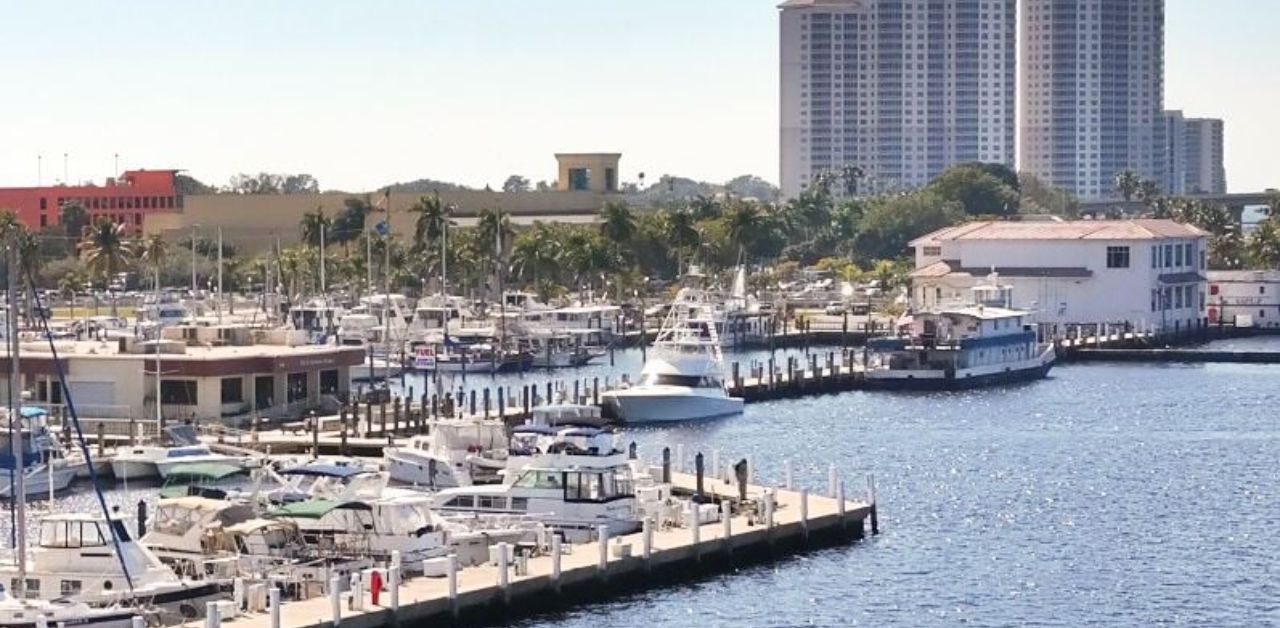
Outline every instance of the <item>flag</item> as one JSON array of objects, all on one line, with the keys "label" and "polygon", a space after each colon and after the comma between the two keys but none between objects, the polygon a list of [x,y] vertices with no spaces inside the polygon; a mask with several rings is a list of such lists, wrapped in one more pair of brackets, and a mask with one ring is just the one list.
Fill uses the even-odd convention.
[{"label": "flag", "polygon": [[385,212],[389,210],[390,202],[390,192],[387,188],[381,198],[373,204],[373,210],[376,212],[380,211]]}]

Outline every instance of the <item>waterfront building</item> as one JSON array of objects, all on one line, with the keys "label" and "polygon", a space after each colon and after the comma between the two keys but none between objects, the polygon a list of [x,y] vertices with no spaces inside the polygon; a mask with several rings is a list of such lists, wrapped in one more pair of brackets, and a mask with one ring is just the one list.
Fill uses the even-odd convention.
[{"label": "waterfront building", "polygon": [[127,226],[130,233],[141,233],[146,217],[159,213],[170,213],[182,209],[182,198],[175,189],[176,170],[130,170],[115,178],[108,178],[104,185],[91,184],[0,188],[0,209],[13,210],[19,221],[33,231],[60,224],[60,208],[66,203],[77,203],[85,209],[91,220],[104,217]]},{"label": "waterfront building", "polygon": [[[342,212],[348,199],[361,199],[389,210],[391,232],[403,238],[411,234],[416,217],[407,210],[429,192],[393,192],[384,197],[383,191],[357,192],[327,192],[308,194],[225,194],[191,195],[182,199],[180,211],[146,216],[143,227],[146,234],[160,233],[167,239],[178,241],[193,237],[212,238],[217,229],[242,252],[252,254],[270,250],[278,241],[284,246],[296,245],[301,236],[299,225],[304,215],[320,209],[331,218]],[[571,223],[595,223],[605,203],[624,199],[619,190],[619,153],[563,153],[557,154],[559,177],[554,190],[507,192],[489,190],[442,190],[438,193],[444,205],[453,207],[453,222],[460,226],[473,226],[482,210],[498,210],[507,214],[514,225],[528,225],[536,221]],[[366,217],[365,227],[371,229],[389,215],[379,212]]]},{"label": "waterfront building", "polygon": [[[366,360],[364,348],[306,344],[306,332],[291,330],[267,330],[228,326],[175,326],[163,328],[164,340],[143,342],[131,336],[104,340],[57,340],[58,352],[79,417],[90,419],[149,419],[155,417],[157,351],[159,355],[161,414],[168,420],[220,420],[239,425],[253,416],[285,418],[300,416],[313,409],[336,409],[335,399],[350,393],[350,369]],[[65,403],[58,381],[58,372],[46,341],[21,343],[22,389],[31,393],[31,402],[36,405],[60,406]]]},{"label": "waterfront building", "polygon": [[860,167],[866,179],[859,190],[841,181],[837,193],[919,187],[950,166],[970,162],[999,163],[1014,167],[1015,116],[1016,0],[786,0],[780,7],[781,115],[781,189],[784,197],[796,197],[822,172],[844,173],[846,167]]},{"label": "waterfront building", "polygon": [[934,307],[963,299],[973,287],[994,271],[1002,284],[1013,286],[1014,308],[1034,311],[1038,322],[1052,325],[1127,324],[1148,329],[1182,331],[1204,326],[1206,314],[1206,260],[1208,233],[1198,228],[1167,219],[1053,221],[978,221],[939,230],[911,242],[915,252],[915,271],[911,274],[913,306],[918,309]]},{"label": "waterfront building", "polygon": [[1235,271],[1209,271],[1207,275],[1209,293],[1208,302],[1208,320],[1211,325],[1220,323],[1269,328],[1280,327],[1280,270],[1239,270]]},{"label": "waterfront building", "polygon": [[1034,175],[1047,184],[1070,192],[1084,201],[1115,197],[1114,177],[1122,171],[1131,170],[1144,179],[1162,182],[1164,147],[1164,0],[1093,0],[1085,2],[1054,0],[1023,0],[1021,7],[1021,170]]},{"label": "waterfront building", "polygon": [[1224,124],[1222,119],[1200,118],[1185,118],[1182,111],[1165,111],[1164,116],[1164,134],[1167,139],[1164,160],[1165,172],[1160,182],[1162,191],[1170,195],[1226,194],[1226,178],[1224,162]]}]

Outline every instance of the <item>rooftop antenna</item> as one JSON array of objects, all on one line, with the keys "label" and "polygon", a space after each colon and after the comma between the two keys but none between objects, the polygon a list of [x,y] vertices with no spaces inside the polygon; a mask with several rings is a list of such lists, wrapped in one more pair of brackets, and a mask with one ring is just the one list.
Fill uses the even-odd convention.
[{"label": "rooftop antenna", "polygon": [[37,187],[42,187],[42,154],[37,154]]},{"label": "rooftop antenna", "polygon": [[69,170],[69,153],[64,152],[64,170],[63,185],[69,185],[69,178],[68,174]]}]

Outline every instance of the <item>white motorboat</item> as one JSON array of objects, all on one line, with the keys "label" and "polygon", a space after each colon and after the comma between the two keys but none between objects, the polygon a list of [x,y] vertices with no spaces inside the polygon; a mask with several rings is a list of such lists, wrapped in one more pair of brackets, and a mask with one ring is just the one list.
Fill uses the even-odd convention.
[{"label": "white motorboat", "polygon": [[590,539],[600,525],[607,525],[611,534],[627,534],[640,528],[634,484],[635,472],[626,454],[613,446],[610,434],[589,428],[568,428],[543,449],[513,453],[507,481],[501,484],[463,487],[442,490],[434,495],[434,509],[446,517],[503,516],[520,516],[560,531],[572,542]]},{"label": "white motorboat", "polygon": [[384,448],[383,455],[391,479],[401,483],[430,488],[446,488],[499,481],[498,471],[504,468],[508,443],[505,424],[498,420],[467,419],[434,421],[429,424],[429,434],[411,437],[405,446]]},{"label": "white motorboat", "polygon": [[227,455],[214,452],[208,447],[203,445],[193,445],[189,446],[166,448],[163,457],[156,458],[153,463],[157,474],[162,478],[166,478],[176,469],[189,465],[203,463],[213,463],[221,465],[227,465],[245,469],[249,467],[251,462],[248,457]]},{"label": "white motorboat", "polygon": [[729,396],[724,386],[722,372],[723,364],[714,308],[706,302],[700,291],[686,286],[680,290],[661,327],[655,341],[653,353],[642,369],[639,381],[636,385],[603,393],[602,400],[607,414],[624,423],[645,423],[691,421],[731,416],[742,413],[743,400]]},{"label": "white motorboat", "polygon": [[[175,619],[192,618],[202,615],[206,602],[219,598],[225,582],[193,582],[181,579],[152,553],[134,540],[128,519],[81,513],[60,513],[45,516],[40,520],[38,544],[29,551],[25,570],[28,598],[44,600],[73,599],[93,606],[137,602],[153,603],[162,609],[162,615]],[[20,572],[17,564],[11,562],[0,564],[0,582],[8,582]]]},{"label": "white motorboat", "polygon": [[[53,493],[67,489],[77,477],[79,471],[77,467],[64,465],[52,461],[25,469],[24,491],[28,498],[46,497]],[[0,489],[0,498],[7,499],[12,498],[12,484],[1,484]]]},{"label": "white motorboat", "polygon": [[81,602],[37,600],[30,599],[20,600],[9,596],[4,585],[0,583],[0,628],[33,628],[42,624],[46,626],[65,626],[77,628],[132,628],[135,617],[141,617],[135,609],[110,607],[104,608],[95,608]]},{"label": "white motorboat", "polygon": [[442,523],[430,511],[430,496],[414,491],[387,488],[377,497],[341,499],[314,499],[288,504],[268,513],[267,518],[290,522],[297,526],[307,544],[346,556],[366,556],[379,560],[389,560],[394,551],[398,553],[407,569],[421,568],[422,560],[447,555],[449,548]]}]

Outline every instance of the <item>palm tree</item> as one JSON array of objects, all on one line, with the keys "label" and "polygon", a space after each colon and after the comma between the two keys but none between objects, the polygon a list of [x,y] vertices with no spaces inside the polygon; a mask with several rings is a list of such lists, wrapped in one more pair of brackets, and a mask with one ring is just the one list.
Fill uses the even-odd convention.
[{"label": "palm tree", "polygon": [[601,211],[602,222],[599,230],[603,236],[621,247],[627,245],[632,239],[636,232],[636,223],[634,215],[626,204],[621,202],[611,202],[605,204]]},{"label": "palm tree", "polygon": [[666,242],[675,253],[677,264],[677,275],[683,275],[684,258],[696,249],[701,237],[693,213],[687,210],[664,211],[663,222]]},{"label": "palm tree", "polygon": [[[85,267],[91,278],[99,282],[111,292],[110,287],[117,274],[128,267],[133,257],[133,247],[125,238],[125,225],[103,217],[84,228],[81,240],[77,247]],[[117,313],[115,299],[111,298],[111,312],[114,317]]]},{"label": "palm tree", "polygon": [[728,208],[723,217],[729,241],[737,246],[737,251],[739,258],[756,241],[763,219],[760,209],[756,204],[744,201],[736,201]]},{"label": "palm tree", "polygon": [[865,176],[865,171],[861,166],[847,164],[841,168],[840,177],[844,184],[845,188],[845,196],[857,196],[859,183]]},{"label": "palm tree", "polygon": [[154,271],[154,288],[157,293],[160,289],[160,272],[168,253],[168,243],[158,234],[153,234],[142,242],[139,252],[139,259]]},{"label": "palm tree", "polygon": [[562,258],[561,238],[545,223],[535,222],[532,228],[517,237],[511,254],[512,271],[523,280],[537,287],[543,284],[544,280],[553,276]]},{"label": "palm tree", "polygon": [[1249,255],[1253,263],[1258,267],[1270,270],[1280,269],[1280,215],[1272,215],[1259,222],[1249,239],[1247,246]]},{"label": "palm tree", "polygon": [[411,214],[416,215],[412,239],[415,252],[421,253],[434,251],[434,244],[442,237],[451,208],[446,208],[437,193],[430,196],[421,196],[407,211]]},{"label": "palm tree", "polygon": [[304,214],[300,224],[303,242],[313,246],[319,246],[322,238],[328,239],[328,234],[332,232],[332,220],[325,215],[322,207],[318,207],[315,211]]},{"label": "palm tree", "polygon": [[1137,192],[1141,184],[1141,180],[1135,172],[1129,169],[1127,169],[1116,174],[1114,180],[1115,188],[1127,203],[1131,201]]},{"label": "palm tree", "polygon": [[1139,183],[1135,193],[1137,199],[1145,206],[1149,209],[1153,209],[1156,200],[1160,198],[1161,192],[1157,183],[1151,180],[1144,180]]}]

